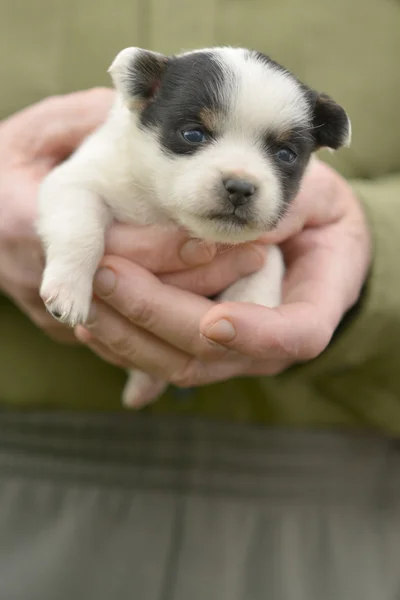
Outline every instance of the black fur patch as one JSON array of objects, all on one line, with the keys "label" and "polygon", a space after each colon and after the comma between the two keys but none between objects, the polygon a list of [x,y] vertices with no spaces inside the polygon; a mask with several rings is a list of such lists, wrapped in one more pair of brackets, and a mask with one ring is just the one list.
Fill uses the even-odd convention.
[{"label": "black fur patch", "polygon": [[[220,65],[212,54],[205,51],[169,59],[157,94],[153,102],[148,105],[140,115],[140,122],[142,127],[158,128],[161,147],[169,153],[180,155],[192,154],[205,146],[190,144],[184,140],[181,133],[182,129],[199,126],[204,127],[202,120],[202,111],[206,109],[216,113],[222,114],[226,113],[226,107],[222,106],[220,90],[223,86],[226,75]],[[209,131],[210,139],[214,132]]]},{"label": "black fur patch", "polygon": [[315,142],[315,149],[326,147],[336,150],[340,148],[345,142],[349,132],[349,122],[345,110],[335,102],[331,97],[324,93],[320,94],[311,90],[309,94],[313,112],[312,131]]},{"label": "black fur patch", "polygon": [[312,117],[313,134],[315,142],[314,150],[318,150],[319,148],[326,147],[336,150],[343,146],[349,132],[349,124],[347,115],[343,108],[334,101],[331,97],[324,93],[320,94],[303,83],[291,72],[283,67],[268,56],[260,52],[254,51],[249,51],[249,57],[252,57],[289,75],[292,79],[296,81],[304,92],[308,100]]},{"label": "black fur patch", "polygon": [[[282,186],[283,202],[283,210],[294,197],[299,189],[302,178],[312,153],[315,149],[315,140],[310,129],[303,127],[295,127],[285,135],[277,135],[270,133],[266,136],[265,145],[265,150],[269,157],[273,162],[280,181]],[[288,75],[298,84],[300,89],[304,92],[305,102],[308,100],[310,108],[310,120],[313,113],[314,106],[312,100],[309,95],[311,89],[306,86],[291,72],[275,61],[269,56],[257,51],[250,51],[250,57],[263,63],[267,66],[272,67]],[[297,158],[294,163],[286,163],[281,161],[277,156],[278,150],[287,147],[296,152]]]},{"label": "black fur patch", "polygon": [[[285,206],[293,199],[299,188],[300,183],[314,148],[314,141],[310,131],[306,128],[294,128],[284,136],[279,136],[272,134],[267,135],[265,143],[265,151],[268,156],[272,160],[282,186],[283,200]],[[284,148],[288,148],[297,154],[297,159],[292,163],[287,163],[280,160],[277,155],[279,151]]]},{"label": "black fur patch", "polygon": [[126,90],[129,96],[141,100],[149,100],[154,95],[155,89],[160,82],[168,62],[168,58],[154,53],[143,50],[139,52],[135,59],[129,67],[126,74],[125,81]]}]

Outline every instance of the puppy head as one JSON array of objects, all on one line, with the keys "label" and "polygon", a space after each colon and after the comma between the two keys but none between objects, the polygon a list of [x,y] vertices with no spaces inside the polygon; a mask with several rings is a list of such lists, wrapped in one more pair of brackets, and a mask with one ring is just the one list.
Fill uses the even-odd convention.
[{"label": "puppy head", "polygon": [[318,93],[303,85],[290,73],[263,54],[245,49],[231,48],[206,49],[169,57],[136,48],[128,48],[119,54],[110,69],[115,86],[126,105],[135,117],[138,128],[147,135],[151,143],[146,143],[147,164],[154,162],[153,176],[157,191],[157,199],[169,216],[200,238],[222,242],[235,243],[255,239],[276,225],[298,190],[301,179],[313,151],[325,147],[335,150],[350,143],[351,131],[350,122],[344,110],[327,95]]}]

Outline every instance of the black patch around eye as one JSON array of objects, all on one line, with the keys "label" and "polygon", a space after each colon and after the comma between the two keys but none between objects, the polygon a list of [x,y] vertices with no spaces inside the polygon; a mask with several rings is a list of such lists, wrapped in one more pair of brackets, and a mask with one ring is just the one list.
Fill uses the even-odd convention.
[{"label": "black patch around eye", "polygon": [[[282,186],[283,192],[283,200],[286,205],[293,199],[299,188],[301,180],[313,150],[313,139],[308,129],[300,128],[295,128],[283,135],[275,135],[271,133],[266,136],[264,147],[268,157],[273,163]],[[279,159],[279,151],[285,148],[287,148],[296,154],[296,160],[292,162],[286,162]]]},{"label": "black patch around eye", "polygon": [[165,152],[174,154],[175,155],[191,155],[197,153],[211,142],[212,140],[211,136],[206,136],[205,140],[199,143],[195,143],[185,139],[184,132],[189,129],[197,129],[197,127],[193,124],[188,127],[184,126],[176,130],[165,131],[163,135],[161,131],[160,141]]},{"label": "black patch around eye", "polygon": [[167,152],[174,155],[189,155],[197,152],[204,148],[204,144],[192,145],[185,141],[181,130],[202,125],[201,118],[202,111],[205,109],[222,114],[227,111],[222,102],[221,89],[224,85],[225,79],[224,71],[211,53],[204,51],[170,59],[167,65],[157,97],[140,115],[140,123],[142,127],[157,129],[161,146]]}]

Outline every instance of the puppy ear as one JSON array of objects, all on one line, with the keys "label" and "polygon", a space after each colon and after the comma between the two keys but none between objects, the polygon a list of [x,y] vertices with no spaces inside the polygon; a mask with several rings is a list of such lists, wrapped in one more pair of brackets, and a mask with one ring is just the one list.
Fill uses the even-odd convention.
[{"label": "puppy ear", "polygon": [[350,146],[351,140],[351,123],[349,118],[344,109],[340,106],[329,96],[323,93],[312,92],[313,114],[313,129],[312,134],[315,141],[315,150],[323,148],[328,148],[334,150],[344,147]]},{"label": "puppy ear", "polygon": [[134,47],[130,47],[121,51],[116,57],[108,70],[110,74],[116,89],[121,95],[128,107],[131,109],[141,110],[150,102],[156,93],[159,87],[168,62],[168,58],[161,54]]}]

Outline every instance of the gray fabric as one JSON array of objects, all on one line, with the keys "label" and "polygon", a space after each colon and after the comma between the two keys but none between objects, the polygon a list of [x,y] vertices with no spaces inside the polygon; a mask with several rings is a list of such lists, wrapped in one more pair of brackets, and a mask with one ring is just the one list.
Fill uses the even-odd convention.
[{"label": "gray fabric", "polygon": [[400,455],[398,442],[367,435],[266,430],[256,427],[220,424],[186,419],[123,415],[82,415],[55,413],[17,413],[0,411],[0,600],[312,600],[397,600],[400,596]]}]

